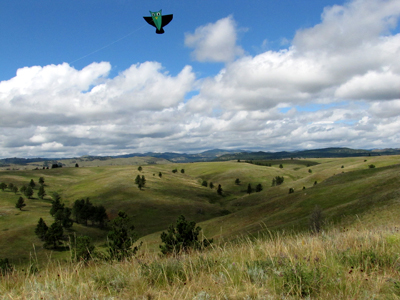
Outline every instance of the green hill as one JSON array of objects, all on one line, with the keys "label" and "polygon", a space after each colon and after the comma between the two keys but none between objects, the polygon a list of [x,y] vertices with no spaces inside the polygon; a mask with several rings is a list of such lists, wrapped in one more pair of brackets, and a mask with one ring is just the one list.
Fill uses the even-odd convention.
[{"label": "green hill", "polygon": [[[75,168],[61,168],[45,170],[0,171],[0,182],[11,183],[20,187],[32,179],[38,184],[39,177],[44,177],[47,196],[42,200],[37,198],[37,186],[35,190],[34,199],[25,199],[27,206],[21,211],[15,208],[15,204],[21,193],[15,194],[7,189],[0,191],[0,239],[2,243],[0,257],[8,257],[16,264],[28,262],[35,246],[36,255],[45,261],[50,252],[53,258],[68,257],[70,253],[44,250],[41,242],[34,234],[34,229],[40,217],[44,218],[47,224],[52,224],[52,218],[49,213],[52,192],[58,192],[67,206],[71,207],[75,200],[89,198],[94,205],[104,205],[111,220],[121,210],[126,211],[131,217],[141,239],[146,242],[150,251],[158,249],[160,231],[164,230],[182,214],[189,220],[193,220],[199,223],[207,237],[228,240],[234,239],[239,235],[246,235],[268,230],[303,230],[307,228],[308,215],[315,205],[321,206],[328,220],[335,223],[339,222],[346,216],[353,216],[390,203],[398,199],[399,173],[399,156],[378,156],[370,157],[323,159],[310,159],[315,165],[304,164],[304,161],[290,160],[282,161],[283,169],[277,165],[267,166],[234,161],[176,164],[143,165],[143,171],[139,172],[136,165]],[[104,245],[106,232],[95,227],[74,224],[71,233],[90,235],[98,246]],[[133,181],[138,174],[145,176],[147,182],[143,190],[139,190]],[[264,189],[258,193],[246,194],[248,183],[254,188],[261,183]],[[272,178],[282,175],[285,179],[283,185],[271,187]],[[213,189],[201,185],[202,181],[213,182]],[[222,196],[217,194],[216,187],[220,184],[223,190]],[[240,178],[241,185],[235,184],[235,178]],[[369,169],[368,164],[374,164],[377,168]],[[288,193],[289,188],[295,189],[293,194]],[[174,168],[179,172],[173,173]]]}]

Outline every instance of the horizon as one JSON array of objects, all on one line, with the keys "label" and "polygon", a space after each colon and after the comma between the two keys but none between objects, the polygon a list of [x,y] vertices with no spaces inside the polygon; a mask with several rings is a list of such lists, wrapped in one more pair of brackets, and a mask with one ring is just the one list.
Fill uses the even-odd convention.
[{"label": "horizon", "polygon": [[[400,2],[396,0],[314,0],[302,2],[296,0],[231,2],[206,0],[201,2],[155,0],[150,6],[148,1],[112,1],[44,0],[37,4],[17,0],[0,4],[0,36],[4,45],[0,58],[0,158],[19,157],[53,157],[110,156],[152,152],[196,153],[214,149],[252,149],[256,151],[296,151],[347,146],[354,149],[379,149],[396,148],[400,143],[400,28]],[[164,28],[165,34],[155,34],[155,29],[142,18],[159,9],[165,14],[174,14],[174,19]]]},{"label": "horizon", "polygon": [[306,151],[314,151],[332,149],[344,149],[364,151],[372,151],[395,150],[400,150],[400,148],[378,148],[362,149],[356,148],[358,149],[342,146],[344,147],[328,147],[324,148],[304,149],[300,149],[288,151],[289,150],[271,151],[266,150],[236,149],[223,149],[217,148],[213,149],[203,150],[199,152],[170,152],[172,151],[164,152],[136,152],[114,155],[108,155],[104,156],[100,155],[86,155],[66,157],[0,157],[0,160],[11,159],[24,159],[28,160],[33,159],[59,160],[68,159],[80,158],[85,157],[109,157],[114,158],[120,156],[132,155],[139,154],[137,155],[152,154],[171,154],[192,155],[201,154],[207,152],[214,151],[218,150],[224,152],[243,153],[256,153],[260,152],[267,153],[276,153],[285,152],[290,153]]}]

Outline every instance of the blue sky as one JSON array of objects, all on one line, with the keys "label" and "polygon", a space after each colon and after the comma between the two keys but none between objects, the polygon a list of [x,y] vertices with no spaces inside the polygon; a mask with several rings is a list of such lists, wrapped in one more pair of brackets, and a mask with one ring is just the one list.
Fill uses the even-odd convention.
[{"label": "blue sky", "polygon": [[[0,157],[108,155],[153,151],[195,152],[215,148],[234,148],[272,151],[330,147],[375,148],[400,147],[400,108],[400,38],[398,22],[400,5],[396,0],[355,0],[351,1],[319,0],[270,0],[193,1],[63,0],[7,0],[0,3],[0,106]],[[174,19],[165,29],[165,34],[159,35],[141,18],[160,9],[166,14],[174,13]]]}]

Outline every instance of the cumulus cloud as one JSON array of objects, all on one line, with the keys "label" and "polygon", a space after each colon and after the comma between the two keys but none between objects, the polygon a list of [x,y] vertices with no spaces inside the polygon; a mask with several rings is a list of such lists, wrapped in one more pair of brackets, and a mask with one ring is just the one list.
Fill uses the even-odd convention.
[{"label": "cumulus cloud", "polygon": [[194,48],[192,55],[193,59],[202,62],[228,62],[233,61],[235,57],[242,55],[244,51],[240,46],[236,45],[237,39],[237,31],[236,24],[232,16],[227,17],[219,20],[215,23],[211,23],[197,28],[193,34],[189,33],[185,33],[185,44],[187,47]]},{"label": "cumulus cloud", "polygon": [[[193,68],[187,65],[175,76],[170,75],[159,62],[145,62],[133,65],[113,78],[108,77],[112,66],[108,62],[93,63],[79,71],[67,64],[28,67],[18,70],[15,77],[0,83],[0,157],[19,156],[38,156],[111,155],[136,152],[157,151],[196,151],[214,148],[232,148],[268,150],[290,150],[337,146],[360,148],[397,147],[400,143],[400,34],[391,33],[400,16],[400,2],[396,0],[356,0],[345,4],[325,8],[319,24],[298,31],[289,47],[279,51],[267,51],[254,56],[243,56],[244,51],[237,44],[237,27],[232,16],[204,26],[185,36],[185,44],[193,49],[193,58],[199,61],[226,62],[224,68],[214,77],[196,78]],[[194,90],[196,95],[187,99]]]}]

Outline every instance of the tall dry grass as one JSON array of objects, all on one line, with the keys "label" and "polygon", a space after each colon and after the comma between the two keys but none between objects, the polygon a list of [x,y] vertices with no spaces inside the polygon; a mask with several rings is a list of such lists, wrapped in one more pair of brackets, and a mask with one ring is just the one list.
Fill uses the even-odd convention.
[{"label": "tall dry grass", "polygon": [[300,299],[400,299],[400,231],[394,219],[393,222],[375,225],[371,222],[365,224],[361,221],[348,228],[335,228],[314,236],[308,233],[292,234],[272,234],[252,240],[244,238],[238,243],[221,243],[204,252],[197,252],[175,257],[164,257],[144,250],[135,258],[122,262],[93,261],[86,265],[82,263],[48,261],[48,265],[38,270],[32,269],[18,269],[0,279],[0,294],[3,299]]}]

